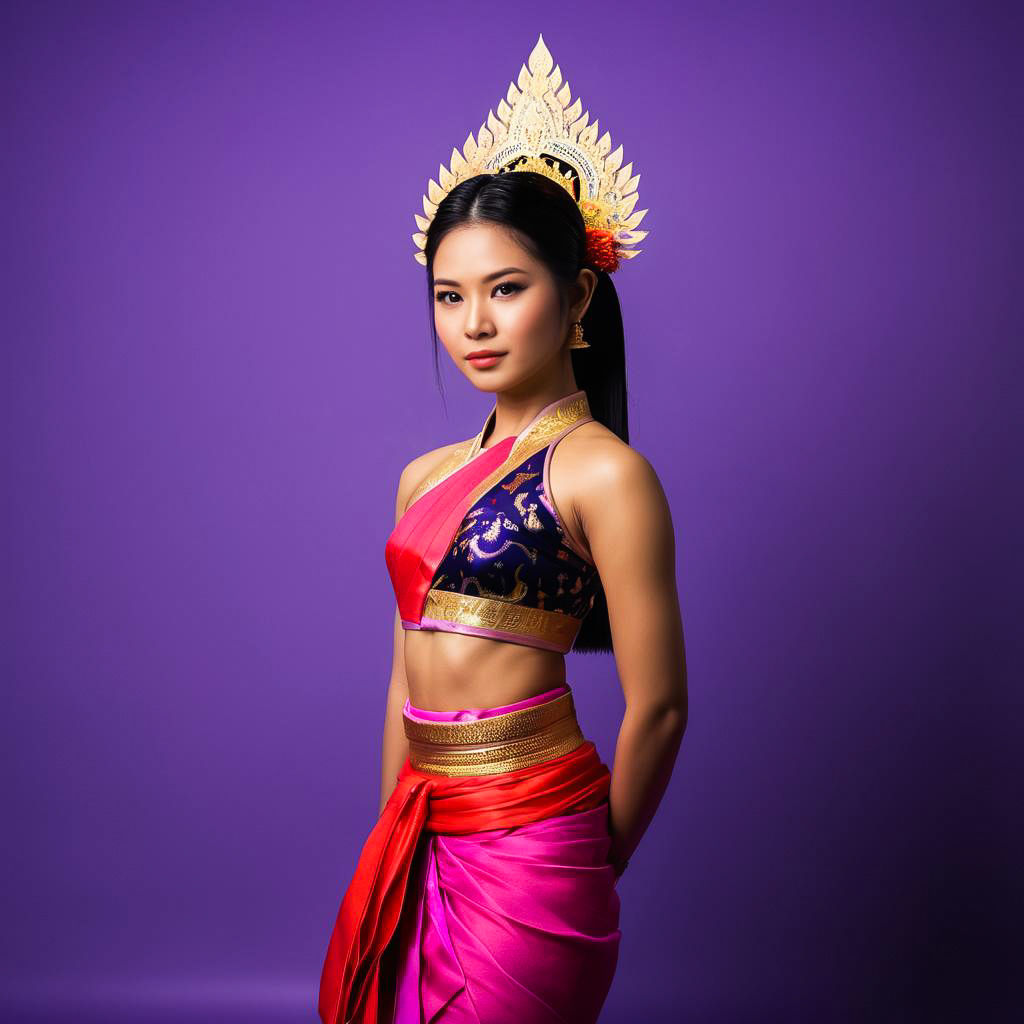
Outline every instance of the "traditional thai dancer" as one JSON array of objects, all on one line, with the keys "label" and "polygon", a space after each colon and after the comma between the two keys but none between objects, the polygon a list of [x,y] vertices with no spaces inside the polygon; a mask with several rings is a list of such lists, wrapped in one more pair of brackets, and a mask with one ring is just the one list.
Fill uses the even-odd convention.
[{"label": "traditional thai dancer", "polygon": [[[637,176],[570,94],[541,37],[504,100],[429,186],[413,254],[427,269],[435,337],[474,388],[494,396],[493,407],[476,436],[417,456],[405,467],[398,482],[395,525],[384,551],[396,598],[394,653],[383,736],[381,808],[341,903],[323,966],[317,1007],[323,1024],[590,1024],[596,1021],[615,974],[620,942],[618,879],[654,815],[672,772],[687,719],[685,655],[676,583],[674,531],[663,489],[649,462],[628,444],[623,323],[611,274],[638,250]],[[578,724],[563,657],[569,651],[613,652],[626,704],[611,772]]]}]

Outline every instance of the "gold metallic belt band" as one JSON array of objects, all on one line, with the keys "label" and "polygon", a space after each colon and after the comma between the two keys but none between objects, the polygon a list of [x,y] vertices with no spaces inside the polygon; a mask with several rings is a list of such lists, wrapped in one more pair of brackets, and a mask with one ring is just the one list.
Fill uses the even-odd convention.
[{"label": "gold metallic belt band", "polygon": [[542,762],[569,752],[586,742],[577,722],[571,691],[542,704],[477,720],[449,722],[424,721],[403,715],[405,733],[409,743],[409,758],[412,768],[427,773],[458,776],[499,774]]},{"label": "gold metallic belt band", "polygon": [[540,639],[569,650],[581,627],[582,620],[564,613],[514,605],[506,601],[432,588],[427,593],[422,613],[423,619],[433,619],[481,628],[492,629]]}]

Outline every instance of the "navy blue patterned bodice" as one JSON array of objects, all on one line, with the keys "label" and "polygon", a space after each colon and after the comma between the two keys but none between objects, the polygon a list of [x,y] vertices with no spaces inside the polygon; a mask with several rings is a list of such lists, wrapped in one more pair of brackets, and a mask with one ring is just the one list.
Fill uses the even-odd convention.
[{"label": "navy blue patterned bodice", "polygon": [[432,590],[456,592],[549,612],[557,612],[582,620],[591,608],[599,581],[596,567],[573,548],[544,489],[543,472],[548,446],[538,451],[506,475],[477,501],[461,524],[431,583]]}]

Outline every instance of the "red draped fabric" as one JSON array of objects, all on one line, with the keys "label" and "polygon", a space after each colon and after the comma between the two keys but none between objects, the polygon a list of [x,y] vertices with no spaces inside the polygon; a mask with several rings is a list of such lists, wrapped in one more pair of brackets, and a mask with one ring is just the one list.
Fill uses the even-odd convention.
[{"label": "red draped fabric", "polygon": [[590,740],[568,753],[522,769],[488,776],[457,777],[428,775],[414,770],[407,759],[399,773],[397,785],[364,845],[351,882],[343,898],[331,936],[320,982],[318,1009],[322,1024],[380,1024],[379,1009],[393,1000],[395,977],[381,977],[380,960],[398,925],[417,842],[424,829],[440,834],[459,835],[497,828],[513,827],[555,816],[593,809],[609,798],[610,774]]},{"label": "red draped fabric", "polygon": [[407,509],[388,538],[385,547],[385,558],[396,596],[402,621],[418,625],[429,588],[438,567],[468,508],[467,500],[479,484],[506,459],[516,439],[514,435],[486,449],[467,464],[428,490]]}]

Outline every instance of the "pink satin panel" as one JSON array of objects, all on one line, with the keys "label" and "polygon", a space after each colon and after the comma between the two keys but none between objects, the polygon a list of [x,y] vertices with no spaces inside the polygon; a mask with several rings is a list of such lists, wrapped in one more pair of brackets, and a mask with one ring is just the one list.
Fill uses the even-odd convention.
[{"label": "pink satin panel", "polygon": [[416,708],[406,699],[403,711],[412,718],[431,721],[454,721],[477,720],[535,705],[559,696],[569,690],[568,684],[563,684],[535,696],[510,704],[493,708],[474,708],[451,711],[434,711]]},{"label": "pink satin panel", "polygon": [[[607,825],[607,803],[590,810],[514,827],[457,836],[425,833],[418,848],[399,930],[398,983],[393,1024],[595,1024],[616,970],[621,934],[619,926],[620,905],[613,868],[606,863],[610,842]],[[406,701],[406,714],[435,721],[461,721],[483,718],[551,700],[569,689],[563,684],[540,695],[497,708],[438,712],[415,708]]]},{"label": "pink satin panel", "polygon": [[385,560],[395,593],[401,619],[414,628],[418,627],[426,597],[437,568],[468,509],[467,499],[478,485],[506,459],[516,439],[514,435],[484,450],[471,461],[427,491],[407,509],[387,539],[385,546]]}]

